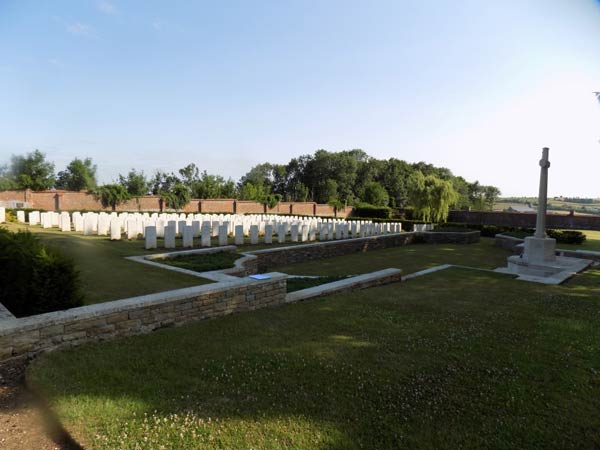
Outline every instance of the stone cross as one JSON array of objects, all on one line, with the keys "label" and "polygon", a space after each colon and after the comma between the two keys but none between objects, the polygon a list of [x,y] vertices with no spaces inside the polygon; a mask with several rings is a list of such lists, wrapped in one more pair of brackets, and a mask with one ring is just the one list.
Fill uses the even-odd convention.
[{"label": "stone cross", "polygon": [[548,168],[550,167],[549,156],[549,148],[545,147],[543,149],[542,158],[539,163],[541,168],[540,173],[538,204],[536,227],[534,237],[543,239],[547,237],[545,230],[546,226],[547,196],[548,172]]}]

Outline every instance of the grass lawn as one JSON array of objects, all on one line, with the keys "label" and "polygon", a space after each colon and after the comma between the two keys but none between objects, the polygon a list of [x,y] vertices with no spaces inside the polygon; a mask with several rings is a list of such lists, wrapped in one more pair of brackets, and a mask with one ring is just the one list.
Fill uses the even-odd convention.
[{"label": "grass lawn", "polygon": [[299,290],[306,289],[312,287],[321,285],[327,283],[338,281],[348,277],[342,276],[324,276],[326,277],[308,278],[287,278],[287,292],[293,292]]},{"label": "grass lawn", "polygon": [[545,286],[522,282],[503,275],[454,268],[401,283],[232,316],[116,341],[45,354],[31,364],[28,376],[47,395],[65,427],[89,449],[284,449],[359,449],[521,448],[534,449],[597,448],[600,444],[600,270],[593,270],[578,276],[566,286]]},{"label": "grass lawn", "polygon": [[457,264],[488,269],[492,269],[502,266],[506,266],[506,259],[511,253],[495,246],[493,238],[482,238],[479,243],[466,245],[452,244],[420,244],[391,248],[364,253],[358,252],[353,254],[313,261],[309,261],[270,269],[285,273],[299,275],[318,275],[337,276],[361,274],[392,267],[402,269],[404,275],[441,264]]},{"label": "grass lawn", "polygon": [[184,255],[172,258],[166,258],[158,260],[154,260],[155,262],[199,272],[227,269],[228,268],[234,267],[234,262],[242,256],[234,252],[219,252],[216,253]]},{"label": "grass lawn", "polygon": [[73,233],[64,233],[55,229],[45,230],[39,227],[31,227],[13,224],[6,224],[9,230],[27,229],[36,234],[44,244],[56,247],[64,254],[72,258],[80,275],[85,296],[85,304],[91,304],[203,284],[212,282],[208,280],[158,268],[124,259],[125,256],[131,256],[154,253],[158,250],[144,250],[144,240],[134,241],[110,241],[107,237],[93,236],[85,236]]},{"label": "grass lawn", "polygon": [[586,230],[578,230],[586,235],[586,240],[581,245],[573,244],[557,244],[558,248],[578,250],[583,250],[600,251],[600,231]]}]

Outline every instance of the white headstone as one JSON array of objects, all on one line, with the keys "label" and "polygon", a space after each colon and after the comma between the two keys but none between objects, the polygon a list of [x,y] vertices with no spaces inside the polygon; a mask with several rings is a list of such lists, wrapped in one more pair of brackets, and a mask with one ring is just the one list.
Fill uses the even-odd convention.
[{"label": "white headstone", "polygon": [[83,232],[83,217],[80,212],[74,212],[72,216],[74,224],[74,228],[76,232]]},{"label": "white headstone", "polygon": [[17,212],[17,221],[20,223],[25,223],[25,212],[20,210],[18,211]]},{"label": "white headstone", "polygon": [[[6,219],[6,212],[4,207],[0,207],[0,223],[5,223]],[[31,226],[31,223],[30,224]]]},{"label": "white headstone", "polygon": [[38,211],[33,211],[29,213],[29,217],[28,217],[30,226],[31,225],[38,225],[40,222],[40,212]]},{"label": "white headstone", "polygon": [[110,239],[113,240],[120,240],[121,238],[121,227],[120,220],[117,218],[112,218],[110,222]]},{"label": "white headstone", "polygon": [[292,242],[298,242],[298,238],[299,226],[298,224],[292,224],[290,229],[291,239]]},{"label": "white headstone", "polygon": [[177,223],[177,227],[176,231],[179,236],[183,236],[183,231],[187,225],[187,224],[186,220],[179,220]]},{"label": "white headstone", "polygon": [[251,225],[250,228],[250,244],[254,245],[258,244],[259,240],[259,226],[257,225]]},{"label": "white headstone", "polygon": [[164,238],[164,234],[165,222],[163,219],[158,219],[156,222],[156,226],[157,238]]},{"label": "white headstone", "polygon": [[95,217],[89,214],[86,214],[83,219],[83,232],[84,236],[94,235],[94,227]]},{"label": "white headstone", "polygon": [[278,228],[277,235],[278,233],[278,242],[281,243],[285,243],[286,233],[286,224],[280,224]]},{"label": "white headstone", "polygon": [[192,220],[192,225],[193,237],[196,238],[200,236],[200,234],[201,222],[197,220]]},{"label": "white headstone", "polygon": [[175,225],[170,223],[169,221],[169,225],[165,226],[164,231],[164,247],[167,248],[175,248],[175,235],[176,237],[175,229]]},{"label": "white headstone", "polygon": [[156,227],[154,226],[146,226],[145,229],[145,249],[153,249],[157,247],[157,240]]},{"label": "white headstone", "polygon": [[137,239],[138,233],[137,225],[137,221],[135,217],[129,217],[127,220],[127,239],[131,240],[133,239]]},{"label": "white headstone", "polygon": [[305,224],[303,224],[301,228],[300,236],[300,240],[301,242],[305,242],[308,241],[309,233],[309,225]]},{"label": "white headstone", "polygon": [[61,215],[61,221],[60,219],[61,227],[61,231],[64,232],[70,232],[71,230],[71,222],[70,217],[68,212],[62,212]]},{"label": "white headstone", "polygon": [[243,225],[236,225],[235,228],[235,245],[243,245],[244,243],[244,236]]},{"label": "white headstone", "polygon": [[228,224],[227,222],[219,226],[218,231],[219,232],[218,237],[218,244],[219,246],[223,246],[227,245],[228,241],[227,236],[228,238]]},{"label": "white headstone", "polygon": [[189,248],[193,247],[193,227],[189,225],[183,225],[182,231],[183,243],[183,247],[185,248]]},{"label": "white headstone", "polygon": [[211,235],[210,222],[206,221],[202,223],[201,232],[201,246],[206,247],[210,247],[211,245]]},{"label": "white headstone", "polygon": [[273,226],[269,224],[267,224],[265,225],[265,229],[264,240],[265,244],[272,244]]}]

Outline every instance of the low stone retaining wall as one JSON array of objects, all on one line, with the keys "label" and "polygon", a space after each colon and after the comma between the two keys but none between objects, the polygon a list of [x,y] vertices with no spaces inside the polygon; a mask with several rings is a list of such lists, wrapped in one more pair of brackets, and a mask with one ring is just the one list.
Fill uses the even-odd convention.
[{"label": "low stone retaining wall", "polygon": [[437,244],[444,244],[448,243],[459,244],[470,244],[480,242],[481,232],[477,230],[476,231],[458,232],[450,232],[446,231],[442,232],[435,232],[431,231],[417,233],[422,235],[426,243]]},{"label": "low stone retaining wall", "polygon": [[257,260],[251,260],[246,263],[248,270],[256,268],[257,271],[263,271],[272,268],[306,261],[346,255],[358,252],[363,252],[407,245],[417,242],[421,239],[425,242],[435,244],[449,243],[466,244],[480,242],[480,231],[470,232],[408,232],[350,239],[329,241],[300,245],[252,251],[246,254],[257,256]]},{"label": "low stone retaining wall", "polygon": [[286,293],[286,274],[275,273],[268,274],[270,278],[265,280],[243,279],[182,289],[71,309],[66,311],[54,312],[18,319],[10,319],[0,322],[0,361],[23,355],[29,355],[56,348],[124,336],[147,333],[159,328],[178,326],[186,323],[239,312],[253,310],[285,303]]},{"label": "low stone retaining wall", "polygon": [[353,290],[363,289],[401,281],[402,279],[402,272],[400,269],[391,268],[378,271],[336,281],[289,293],[286,297],[286,302],[290,303],[319,297],[332,294]]},{"label": "low stone retaining wall", "polygon": [[495,246],[501,247],[514,253],[521,253],[523,248],[522,244],[524,243],[524,239],[514,237],[502,234],[496,234],[494,238],[495,242]]},{"label": "low stone retaining wall", "polygon": [[307,244],[252,251],[247,253],[258,258],[250,263],[256,266],[258,271],[263,271],[269,268],[292,264],[307,261],[345,255],[357,252],[363,252],[391,247],[396,247],[413,243],[416,233],[399,233],[397,234],[381,235],[377,236],[320,242],[311,244]]}]

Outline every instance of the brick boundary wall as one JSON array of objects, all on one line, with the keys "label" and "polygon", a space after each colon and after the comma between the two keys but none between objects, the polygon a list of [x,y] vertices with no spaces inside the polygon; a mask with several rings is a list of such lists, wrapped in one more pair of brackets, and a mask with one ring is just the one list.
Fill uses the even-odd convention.
[{"label": "brick boundary wall", "polygon": [[[518,227],[535,228],[536,222],[536,213],[530,213],[492,212],[484,211],[450,211],[448,219],[448,222],[458,222],[470,224],[485,225],[492,225],[514,227]],[[564,229],[600,230],[600,216],[590,216],[563,214],[547,214],[546,219],[547,228]]]},{"label": "brick boundary wall", "polygon": [[147,333],[160,328],[172,327],[209,318],[274,306],[285,303],[286,295],[286,275],[274,272],[267,280],[242,279],[229,282],[199,286],[76,308],[17,319],[11,319],[0,322],[0,361],[24,355],[31,356],[37,353],[61,347],[66,347],[96,341]]},{"label": "brick boundary wall", "polygon": [[467,244],[479,242],[480,238],[480,231],[473,231],[469,232],[407,232],[401,233],[323,242],[244,252],[257,257],[243,262],[246,269],[245,273],[255,273],[273,268],[300,262],[346,255],[358,252],[364,252],[400,246],[409,245],[422,238],[425,243],[436,244],[450,243]]},{"label": "brick boundary wall", "polygon": [[[317,215],[335,217],[334,209],[330,205],[311,202],[281,202],[273,208],[269,208],[259,202],[230,199],[191,199],[189,203],[184,206],[183,212],[192,213],[250,213],[261,214],[265,213],[303,215],[312,216]],[[92,194],[86,191],[77,192],[60,190],[40,191],[26,190],[0,191],[0,201],[9,201],[26,202],[32,209],[41,209],[49,211],[61,210],[66,211],[112,211],[110,207],[104,208],[99,200]],[[159,196],[149,195],[135,198],[116,206],[115,210],[119,212],[130,211],[143,211],[154,212],[166,211]],[[344,218],[351,216],[353,208],[349,206],[337,212],[337,217]]]}]

